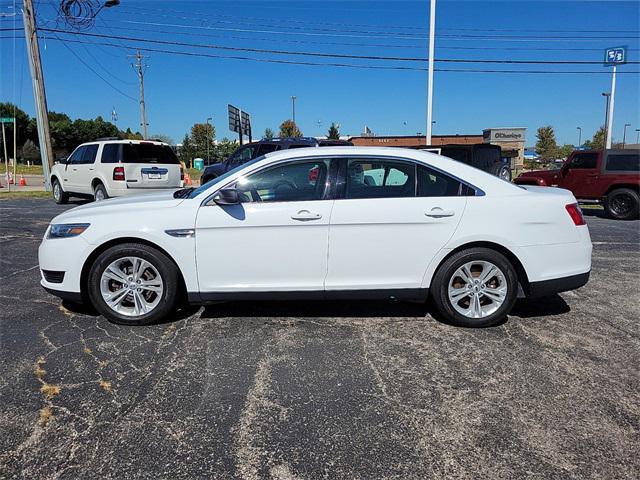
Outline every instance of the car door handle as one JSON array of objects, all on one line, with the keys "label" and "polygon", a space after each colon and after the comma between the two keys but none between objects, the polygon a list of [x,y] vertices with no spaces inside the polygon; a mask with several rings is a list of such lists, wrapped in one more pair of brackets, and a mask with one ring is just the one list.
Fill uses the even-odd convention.
[{"label": "car door handle", "polygon": [[451,210],[444,210],[438,207],[434,207],[431,211],[425,213],[426,216],[434,218],[438,218],[451,217],[455,215],[455,211]]},{"label": "car door handle", "polygon": [[291,216],[291,219],[299,221],[311,221],[318,220],[322,218],[322,215],[318,213],[313,213],[307,210],[302,210]]}]

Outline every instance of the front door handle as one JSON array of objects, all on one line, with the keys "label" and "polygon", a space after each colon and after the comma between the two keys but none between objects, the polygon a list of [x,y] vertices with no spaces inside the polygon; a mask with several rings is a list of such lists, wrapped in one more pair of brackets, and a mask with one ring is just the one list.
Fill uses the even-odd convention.
[{"label": "front door handle", "polygon": [[318,213],[313,213],[307,210],[302,210],[291,216],[291,219],[299,221],[311,221],[318,220],[322,218],[322,215]]},{"label": "front door handle", "polygon": [[455,215],[455,211],[451,210],[444,210],[439,207],[435,207],[430,211],[425,213],[426,216],[433,218],[438,218],[451,217]]}]

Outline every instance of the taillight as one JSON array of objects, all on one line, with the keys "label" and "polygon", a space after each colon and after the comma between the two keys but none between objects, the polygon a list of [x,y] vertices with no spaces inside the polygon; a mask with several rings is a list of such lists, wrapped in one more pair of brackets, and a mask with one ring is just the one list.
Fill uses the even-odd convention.
[{"label": "taillight", "polygon": [[120,166],[114,168],[113,173],[113,180],[120,181],[124,181],[125,179],[125,172],[124,167]]},{"label": "taillight", "polygon": [[571,218],[576,226],[581,226],[586,224],[581,210],[578,204],[574,203],[575,204],[569,204],[565,206],[565,207]]}]

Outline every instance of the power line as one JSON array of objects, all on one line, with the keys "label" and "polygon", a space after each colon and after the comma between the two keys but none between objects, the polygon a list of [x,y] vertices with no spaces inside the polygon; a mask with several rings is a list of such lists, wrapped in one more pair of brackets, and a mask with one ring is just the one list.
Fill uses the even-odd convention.
[{"label": "power line", "polygon": [[[135,49],[142,51],[182,56],[222,59],[228,59],[266,63],[312,66],[329,67],[338,67],[363,69],[416,71],[425,72],[426,68],[419,67],[399,66],[368,65],[364,65],[341,63],[321,63],[274,59],[268,59],[249,57],[213,54],[167,50],[155,48],[131,46],[127,46],[126,50]],[[609,74],[609,71],[572,71],[534,70],[463,69],[441,68],[436,68],[435,71],[442,72],[473,73],[494,73],[519,74]],[[58,41],[76,43],[83,43],[93,45],[99,45],[121,49],[124,49],[121,45],[105,42],[93,42],[74,39],[63,39],[59,38],[51,38]],[[640,71],[624,71],[617,74],[640,74]]]},{"label": "power line", "polygon": [[[345,54],[338,54],[315,52],[301,52],[284,50],[264,49],[225,46],[208,44],[201,44],[163,40],[157,40],[123,36],[114,36],[95,33],[80,32],[46,28],[40,28],[41,31],[55,32],[64,34],[85,36],[97,38],[114,39],[138,42],[185,47],[191,47],[243,52],[284,55],[330,58],[369,60],[416,62],[425,62],[426,58],[414,57],[401,57]],[[523,60],[502,60],[480,59],[445,59],[441,58],[434,61],[444,63],[476,63],[499,64],[528,64],[551,65],[601,65],[602,61],[583,61]],[[628,64],[636,64],[640,63],[635,61]]]}]

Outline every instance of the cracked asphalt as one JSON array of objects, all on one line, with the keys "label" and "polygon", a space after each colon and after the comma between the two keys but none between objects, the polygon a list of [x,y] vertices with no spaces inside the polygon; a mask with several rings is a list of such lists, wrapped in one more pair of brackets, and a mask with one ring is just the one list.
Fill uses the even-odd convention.
[{"label": "cracked asphalt", "polygon": [[40,288],[36,250],[50,218],[67,208],[46,200],[0,200],[0,478],[51,479],[109,478],[226,479],[404,478],[633,479],[640,473],[640,327],[640,223],[606,220],[590,209],[587,220],[595,243],[591,283],[581,290],[535,301],[519,301],[513,314],[499,327],[475,330],[456,328],[439,322],[421,305],[378,302],[230,303],[182,312],[173,320],[160,325],[134,328],[113,325],[89,311],[65,306]]}]

